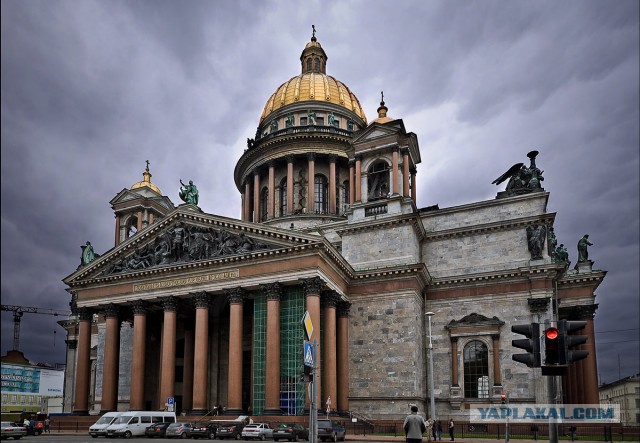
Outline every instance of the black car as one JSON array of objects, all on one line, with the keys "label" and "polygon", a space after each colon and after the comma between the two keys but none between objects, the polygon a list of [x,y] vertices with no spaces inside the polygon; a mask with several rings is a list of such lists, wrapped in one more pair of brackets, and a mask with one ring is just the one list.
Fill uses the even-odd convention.
[{"label": "black car", "polygon": [[317,422],[317,435],[318,439],[322,441],[329,440],[335,442],[339,440],[345,441],[346,435],[346,428],[339,422],[333,420],[327,419],[319,419]]},{"label": "black car", "polygon": [[244,422],[234,422],[232,423],[225,423],[221,425],[218,429],[216,433],[216,438],[221,439],[229,438],[239,440],[242,438],[241,436],[244,426]]},{"label": "black car", "polygon": [[166,436],[166,431],[167,427],[172,423],[169,422],[160,422],[151,424],[145,431],[145,437],[152,438],[156,437],[163,438]]},{"label": "black car", "polygon": [[190,436],[195,439],[202,438],[214,439],[216,437],[216,433],[218,429],[218,425],[214,423],[194,423],[193,429],[191,431]]},{"label": "black car", "polygon": [[309,434],[309,430],[304,427],[298,423],[282,423],[273,429],[273,433],[272,433],[274,441],[282,440],[295,441],[304,440],[308,440]]}]

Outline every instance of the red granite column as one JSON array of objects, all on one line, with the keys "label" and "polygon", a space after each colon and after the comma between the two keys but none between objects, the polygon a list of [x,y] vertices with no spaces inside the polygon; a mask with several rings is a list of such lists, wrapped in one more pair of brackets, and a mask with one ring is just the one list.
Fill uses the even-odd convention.
[{"label": "red granite column", "polygon": [[[294,156],[289,154],[286,158],[287,162],[287,213],[293,213],[295,209],[294,206],[294,168],[293,170]],[[281,214],[284,216],[285,214]]]},{"label": "red granite column", "polygon": [[160,384],[159,388],[160,394],[159,400],[160,404],[160,409],[164,409],[167,401],[169,397],[174,397],[175,393],[174,381],[175,377],[176,334],[176,327],[178,303],[178,299],[174,297],[167,297],[162,299],[162,303],[164,311],[164,319],[162,331],[162,348],[161,353]]},{"label": "red granite column", "polygon": [[268,219],[274,218],[275,214],[275,166],[273,161],[270,161],[268,167],[268,202],[267,215]]},{"label": "red granite column", "polygon": [[130,410],[145,410],[144,396],[145,364],[146,340],[146,319],[147,307],[145,302],[141,300],[136,300],[129,303],[134,315],[133,326],[133,343],[131,373],[130,392]]},{"label": "red granite column", "polygon": [[243,362],[242,353],[243,331],[243,305],[244,291],[238,288],[225,291],[230,305],[229,347],[228,393],[227,398],[228,404],[226,414],[238,414],[242,412],[242,374]]},{"label": "red granite column", "polygon": [[336,156],[332,154],[329,158],[329,203],[328,207],[330,215],[336,214]]},{"label": "red granite column", "polygon": [[398,149],[393,149],[392,156],[392,178],[391,193],[394,195],[399,193],[399,156]]},{"label": "red granite column", "polygon": [[253,222],[258,224],[261,220],[260,219],[260,178],[259,171],[256,169],[254,172],[254,207]]},{"label": "red granite column", "polygon": [[326,410],[326,402],[329,397],[332,403],[332,409],[335,409],[337,401],[337,365],[336,356],[337,352],[336,321],[336,307],[339,297],[334,291],[323,291],[321,302],[323,304],[324,310],[323,347],[323,369],[322,373],[323,377],[322,386],[324,386],[324,395],[321,396],[322,402],[319,407]]},{"label": "red granite column", "polygon": [[410,197],[409,174],[409,156],[408,149],[405,149],[403,153],[403,197]]},{"label": "red granite column", "polygon": [[355,201],[355,160],[349,160],[349,201],[350,207],[352,207]]},{"label": "red granite column", "polygon": [[115,239],[115,246],[118,246],[120,243],[120,217],[116,215],[116,220]]},{"label": "red granite column", "polygon": [[588,337],[587,342],[580,347],[590,353],[584,361],[583,359],[583,383],[582,387],[584,391],[584,403],[589,404],[599,404],[599,397],[597,375],[597,373],[595,334],[593,324],[593,319],[591,318],[585,320],[587,323],[585,327],[579,334],[585,335]]},{"label": "red granite column", "polygon": [[458,373],[458,368],[457,345],[457,341],[458,341],[457,337],[451,337],[451,347],[452,369],[452,375],[451,373],[452,381],[452,386],[457,387],[459,386]]},{"label": "red granite column", "polygon": [[361,202],[361,159],[360,157],[356,157],[355,170],[355,201],[357,202]]},{"label": "red granite column", "polygon": [[417,172],[415,169],[411,171],[411,197],[415,204],[417,201],[416,178],[416,177]]},{"label": "red granite column", "polygon": [[494,379],[494,386],[502,386],[501,379],[500,353],[499,339],[501,337],[498,335],[492,335],[493,355]]},{"label": "red granite column", "polygon": [[202,292],[195,295],[193,299],[196,309],[195,339],[194,354],[194,368],[193,409],[194,414],[205,414],[208,410],[207,396],[208,390],[207,376],[208,374],[208,355],[209,345],[208,341],[209,333],[208,329],[209,305],[210,298],[206,292]]},{"label": "red granite column", "polygon": [[77,352],[77,364],[75,386],[75,394],[73,410],[73,415],[88,415],[89,407],[88,408],[90,383],[90,359],[91,337],[91,325],[93,317],[93,313],[90,309],[84,308],[78,309],[79,322]]},{"label": "red granite column", "polygon": [[303,288],[306,300],[306,306],[310,316],[313,326],[313,332],[310,338],[311,343],[317,342],[318,355],[314,356],[316,365],[318,369],[318,373],[317,377],[318,383],[316,390],[317,395],[316,399],[316,403],[319,409],[322,409],[321,394],[322,365],[321,358],[322,352],[320,332],[320,292],[325,286],[323,281],[317,277],[303,279]]},{"label": "red granite column", "polygon": [[119,329],[118,308],[111,304],[104,307],[104,314],[106,318],[106,324],[104,348],[103,377],[102,388],[101,413],[117,410],[118,371],[119,359]]},{"label": "red granite column", "polygon": [[184,344],[183,373],[183,388],[182,411],[191,411],[193,408],[194,374],[194,361],[195,331],[190,327],[185,329],[184,334]]},{"label": "red granite column", "polygon": [[311,153],[307,155],[308,159],[308,174],[307,211],[309,213],[315,213],[315,193],[314,195],[315,187],[315,154]]},{"label": "red granite column", "polygon": [[282,292],[282,286],[278,283],[272,284],[264,285],[262,288],[266,295],[267,301],[266,344],[266,351],[265,398],[265,404],[264,415],[281,415],[280,402],[280,303]]},{"label": "red granite column", "polygon": [[339,302],[337,306],[337,391],[336,408],[339,413],[345,413],[349,411],[349,356],[348,352],[349,344],[349,311],[351,304],[347,302]]},{"label": "red granite column", "polygon": [[244,212],[244,220],[249,222],[253,221],[251,215],[251,186],[250,181],[247,177],[245,184],[245,190],[244,205],[245,203]]}]

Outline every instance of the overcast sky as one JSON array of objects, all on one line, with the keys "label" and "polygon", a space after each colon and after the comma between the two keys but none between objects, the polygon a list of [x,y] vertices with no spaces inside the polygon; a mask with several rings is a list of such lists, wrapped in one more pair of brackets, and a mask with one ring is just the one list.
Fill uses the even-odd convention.
[{"label": "overcast sky", "polygon": [[[80,262],[81,245],[89,240],[98,254],[113,248],[115,221],[109,201],[120,191],[141,180],[148,159],[153,182],[178,205],[179,180],[194,180],[200,191],[200,206],[205,212],[240,218],[240,195],[233,184],[233,168],[255,130],[267,98],[285,81],[300,73],[300,53],[311,36],[312,23],[328,56],[327,73],[345,83],[360,100],[369,120],[374,119],[382,90],[392,118],[403,118],[407,129],[417,134],[423,158],[417,174],[419,208],[436,204],[441,208],[491,199],[503,188],[490,183],[515,163],[528,162],[527,151],[538,150],[537,166],[544,171],[544,188],[550,192],[548,211],[556,212],[555,231],[559,241],[568,246],[571,262],[576,263],[577,241],[587,232],[594,245],[588,250],[595,267],[609,272],[597,292],[596,330],[600,381],[607,382],[639,372],[639,4],[637,0],[599,1],[314,1],[67,1],[1,0],[1,128],[2,304],[67,310],[70,297],[61,279],[73,272]],[[64,331],[52,315],[24,314],[19,347],[33,361],[64,363]],[[12,348],[13,322],[11,312],[2,312],[2,355]]]}]

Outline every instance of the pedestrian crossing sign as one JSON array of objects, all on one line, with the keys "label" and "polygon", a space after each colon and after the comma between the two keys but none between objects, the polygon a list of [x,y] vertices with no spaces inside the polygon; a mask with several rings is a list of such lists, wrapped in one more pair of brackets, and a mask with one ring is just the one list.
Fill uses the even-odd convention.
[{"label": "pedestrian crossing sign", "polygon": [[311,343],[307,341],[304,341],[304,365],[307,366],[313,367],[313,347]]}]

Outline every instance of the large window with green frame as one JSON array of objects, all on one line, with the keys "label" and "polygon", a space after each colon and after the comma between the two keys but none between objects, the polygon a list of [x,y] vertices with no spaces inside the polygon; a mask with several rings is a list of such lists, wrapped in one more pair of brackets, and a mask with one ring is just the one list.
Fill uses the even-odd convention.
[{"label": "large window with green frame", "polygon": [[[305,299],[301,287],[284,287],[280,303],[280,409],[284,415],[304,415],[305,386],[301,378],[303,371],[303,346],[304,334],[300,321],[305,311]],[[265,406],[266,360],[266,333],[266,296],[261,293],[255,293],[254,304],[253,337],[253,395],[252,408],[253,414],[258,415],[262,414]]]}]

